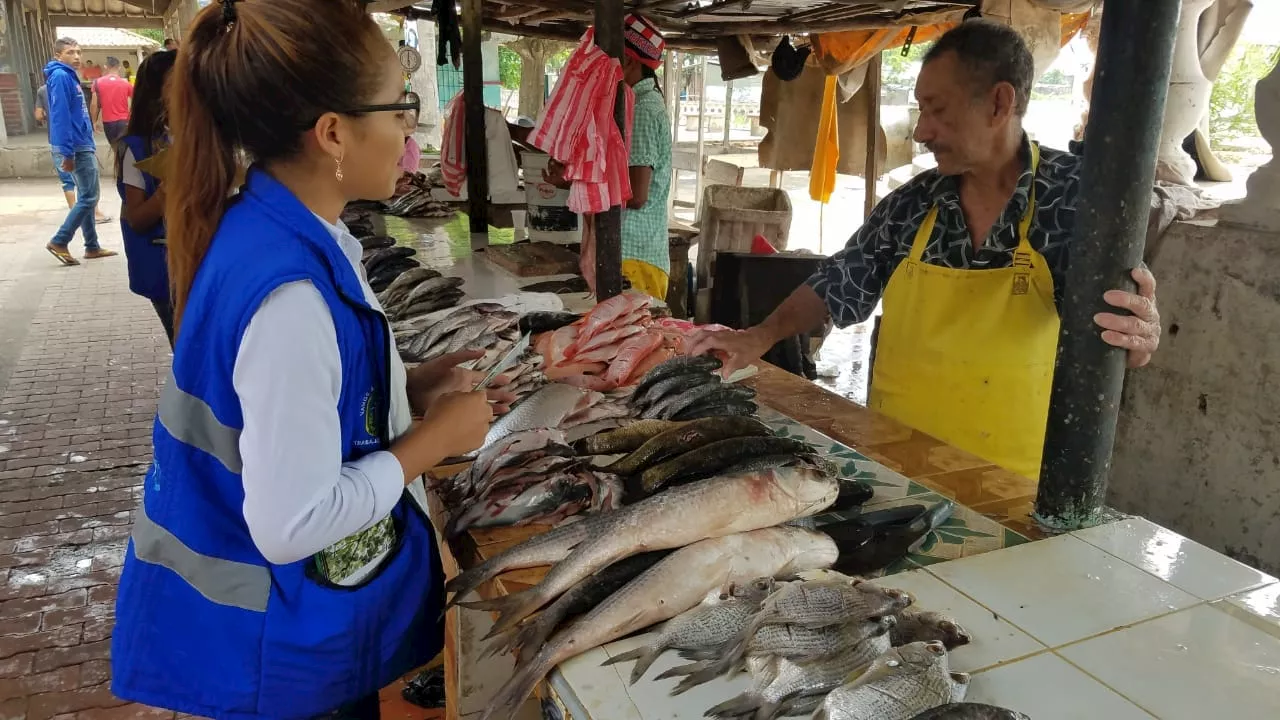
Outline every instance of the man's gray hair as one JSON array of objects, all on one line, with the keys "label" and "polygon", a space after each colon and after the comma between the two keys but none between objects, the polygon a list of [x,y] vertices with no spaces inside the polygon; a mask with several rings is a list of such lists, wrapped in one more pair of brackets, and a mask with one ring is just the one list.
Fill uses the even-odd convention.
[{"label": "man's gray hair", "polygon": [[1003,82],[1009,83],[1015,91],[1015,113],[1021,117],[1026,113],[1034,77],[1034,62],[1030,51],[1021,35],[1011,27],[985,19],[973,19],[965,22],[941,36],[926,53],[923,63],[927,64],[949,52],[954,53],[969,75],[975,93],[985,93],[997,84]]},{"label": "man's gray hair", "polygon": [[54,55],[60,55],[69,47],[78,47],[79,45],[78,41],[69,37],[62,37],[55,40],[53,47]]}]

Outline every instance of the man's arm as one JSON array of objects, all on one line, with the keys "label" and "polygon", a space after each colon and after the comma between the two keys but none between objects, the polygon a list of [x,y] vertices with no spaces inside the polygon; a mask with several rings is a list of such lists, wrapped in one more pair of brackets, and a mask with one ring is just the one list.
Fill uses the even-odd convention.
[{"label": "man's arm", "polygon": [[627,208],[635,210],[644,208],[648,202],[653,173],[653,168],[648,166],[630,166],[629,171],[629,178],[632,191],[632,197],[626,204]]},{"label": "man's arm", "polygon": [[89,114],[91,125],[95,126],[99,125],[100,106],[99,101],[98,83],[95,81],[92,86],[91,99],[89,109]]},{"label": "man's arm", "polygon": [[70,131],[73,123],[70,114],[76,103],[75,93],[78,89],[75,81],[68,79],[55,72],[47,85],[49,109],[50,144],[66,159],[74,162],[75,148]]}]

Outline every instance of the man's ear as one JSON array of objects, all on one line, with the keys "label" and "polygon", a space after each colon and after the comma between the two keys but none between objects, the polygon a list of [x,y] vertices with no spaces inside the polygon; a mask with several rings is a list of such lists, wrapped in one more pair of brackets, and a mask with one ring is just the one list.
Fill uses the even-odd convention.
[{"label": "man's ear", "polygon": [[1015,88],[1009,82],[1000,82],[995,85],[991,92],[992,106],[992,120],[997,121],[1006,120],[1016,115],[1017,107],[1017,98]]}]

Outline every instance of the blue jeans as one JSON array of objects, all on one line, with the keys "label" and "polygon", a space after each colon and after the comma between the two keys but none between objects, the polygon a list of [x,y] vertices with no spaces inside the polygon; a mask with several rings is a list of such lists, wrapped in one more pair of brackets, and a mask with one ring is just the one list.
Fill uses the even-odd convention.
[{"label": "blue jeans", "polygon": [[77,150],[75,154],[73,176],[78,194],[76,203],[70,210],[64,222],[51,241],[53,245],[64,248],[68,246],[77,228],[82,230],[86,252],[99,249],[95,220],[95,209],[99,199],[99,178],[96,154],[91,150]]},{"label": "blue jeans", "polygon": [[63,170],[61,166],[63,157],[57,150],[51,150],[51,157],[54,168],[61,182],[63,191],[68,192],[75,191],[76,187],[75,180],[72,174]]}]

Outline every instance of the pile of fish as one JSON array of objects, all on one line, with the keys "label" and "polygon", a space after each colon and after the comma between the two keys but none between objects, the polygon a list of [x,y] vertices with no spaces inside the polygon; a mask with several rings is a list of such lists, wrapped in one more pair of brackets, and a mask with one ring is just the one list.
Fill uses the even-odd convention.
[{"label": "pile of fish", "polygon": [[[609,659],[608,664],[637,660],[630,681],[638,681],[661,653],[672,648],[695,663],[672,668],[657,678],[684,677],[672,692],[679,694],[719,675],[745,668],[752,677],[752,689],[708,710],[707,717],[768,719],[825,712],[833,720],[908,720],[921,711],[963,698],[969,676],[947,672],[946,652],[969,643],[971,637],[952,619],[937,613],[915,611],[911,595],[856,578],[830,574],[820,579],[777,583],[764,599],[745,601],[746,609],[713,597],[660,627],[648,645]],[[899,671],[921,663],[920,674],[904,679],[878,675],[877,662]],[[864,698],[853,689],[880,681],[887,684],[868,689]],[[689,632],[696,625],[702,632]]]},{"label": "pile of fish", "polygon": [[446,204],[432,199],[430,188],[419,187],[415,185],[403,188],[405,191],[385,204],[385,211],[390,214],[403,217],[430,217],[435,218],[448,217],[456,213]]},{"label": "pile of fish", "polygon": [[478,455],[469,468],[446,481],[438,488],[452,512],[445,531],[446,537],[453,537],[470,528],[513,526],[531,523],[555,523],[580,513],[615,509],[619,505],[621,486],[616,476],[593,469],[586,459],[577,457],[560,430],[544,428],[513,433]]},{"label": "pile of fish", "polygon": [[650,296],[636,292],[625,292],[594,306],[591,311],[577,321],[533,338],[534,344],[544,359],[544,372],[549,380],[598,391],[607,391],[634,384],[658,365],[675,356],[662,332],[651,329]]},{"label": "pile of fish", "polygon": [[623,396],[586,390],[569,385],[550,383],[541,386],[511,406],[511,410],[492,425],[481,448],[482,452],[490,449],[510,435],[524,431],[553,428],[566,432],[576,438],[591,434],[603,429],[615,427],[624,422],[630,411]]},{"label": "pile of fish", "polygon": [[748,387],[725,383],[715,371],[721,369],[721,361],[712,356],[679,356],[657,365],[641,380],[632,393],[630,404],[638,417],[648,419],[687,420],[710,417],[738,415],[751,416],[757,413],[758,407],[754,401],[756,392]]}]

